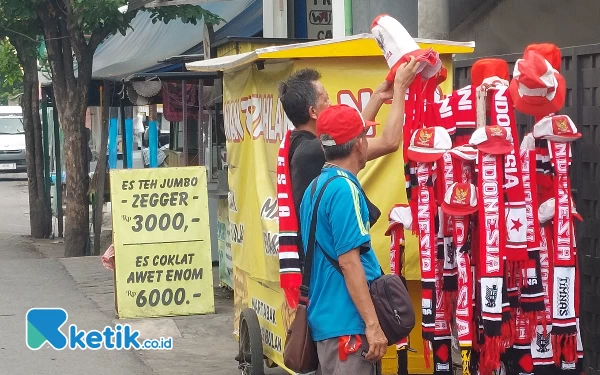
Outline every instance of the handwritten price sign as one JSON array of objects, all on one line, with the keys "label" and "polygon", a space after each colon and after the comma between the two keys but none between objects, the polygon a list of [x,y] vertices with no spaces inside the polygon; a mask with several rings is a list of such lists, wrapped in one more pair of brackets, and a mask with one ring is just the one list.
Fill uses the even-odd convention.
[{"label": "handwritten price sign", "polygon": [[117,310],[119,317],[125,318],[198,314],[214,312],[214,304],[206,174],[204,167],[185,167],[110,171],[113,229],[113,239],[115,247]]}]

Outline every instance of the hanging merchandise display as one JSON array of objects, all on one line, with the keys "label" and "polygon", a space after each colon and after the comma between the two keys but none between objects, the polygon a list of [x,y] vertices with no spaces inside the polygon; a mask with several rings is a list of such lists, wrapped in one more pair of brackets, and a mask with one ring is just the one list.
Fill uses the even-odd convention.
[{"label": "hanging merchandise display", "polygon": [[[579,323],[579,276],[573,219],[581,220],[573,202],[569,172],[572,145],[581,135],[569,116],[557,114],[565,104],[566,82],[560,73],[561,55],[555,44],[531,44],[515,65],[511,81],[507,63],[500,59],[480,59],[471,68],[472,84],[444,96],[436,89],[443,76],[431,51],[420,50],[397,21],[385,14],[374,21],[372,31],[387,60],[392,78],[397,66],[412,56],[422,62],[420,73],[407,92],[404,155],[408,205],[396,205],[390,212],[390,225],[386,234],[391,237],[390,256],[393,273],[403,274],[404,230],[410,230],[418,237],[422,285],[422,330],[427,367],[432,358],[434,374],[452,371],[450,337],[454,330],[460,348],[463,374],[488,374],[504,372],[508,375],[581,374],[583,353]],[[519,143],[515,110],[535,118],[535,124]]]}]

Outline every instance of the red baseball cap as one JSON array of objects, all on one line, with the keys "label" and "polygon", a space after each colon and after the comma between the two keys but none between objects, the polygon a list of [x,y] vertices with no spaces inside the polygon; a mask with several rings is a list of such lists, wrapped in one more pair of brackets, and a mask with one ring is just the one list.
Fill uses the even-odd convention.
[{"label": "red baseball cap", "polygon": [[407,158],[412,161],[424,163],[431,163],[436,161],[442,157],[444,153],[452,148],[452,141],[448,132],[445,128],[438,126],[433,127],[421,128],[414,132],[411,138],[409,147],[406,152]]},{"label": "red baseball cap", "polygon": [[476,189],[474,185],[469,183],[460,183],[454,182],[448,189],[445,194],[444,200],[441,206],[444,213],[455,216],[462,216],[472,214],[478,210]]},{"label": "red baseball cap", "polygon": [[510,154],[514,149],[513,139],[509,129],[496,125],[489,125],[477,129],[472,135],[470,139],[470,145],[477,148],[480,151],[489,154],[497,155]]},{"label": "red baseball cap", "polygon": [[541,138],[556,142],[571,142],[580,138],[581,138],[582,134],[578,132],[577,128],[568,115],[557,115],[555,116],[549,116],[542,118],[539,122],[534,125],[533,132],[533,136],[536,138]]},{"label": "red baseball cap", "polygon": [[378,125],[378,123],[373,121],[365,121],[359,111],[354,108],[344,104],[338,104],[329,107],[322,111],[317,120],[316,127],[317,136],[319,137],[324,134],[329,136],[333,139],[321,142],[325,146],[330,146],[341,145],[346,143],[360,135],[367,127]]}]

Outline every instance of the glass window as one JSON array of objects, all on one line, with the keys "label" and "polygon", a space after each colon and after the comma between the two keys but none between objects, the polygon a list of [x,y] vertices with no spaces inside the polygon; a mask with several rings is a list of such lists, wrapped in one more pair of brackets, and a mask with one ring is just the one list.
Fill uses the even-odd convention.
[{"label": "glass window", "polygon": [[0,134],[20,134],[24,133],[23,119],[18,117],[6,118],[8,117],[0,118]]}]

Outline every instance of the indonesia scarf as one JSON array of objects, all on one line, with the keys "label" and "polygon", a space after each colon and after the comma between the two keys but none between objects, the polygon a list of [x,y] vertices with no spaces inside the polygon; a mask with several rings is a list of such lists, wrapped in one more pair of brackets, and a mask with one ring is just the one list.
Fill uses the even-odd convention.
[{"label": "indonesia scarf", "polygon": [[[457,282],[457,294],[455,314],[455,320],[463,367],[463,371],[469,373],[468,364],[470,363],[471,349],[473,345],[473,320],[474,316],[473,312],[474,292],[473,284],[474,280],[472,266],[471,251],[472,247],[471,234],[469,230],[471,223],[471,215],[464,216],[452,216],[452,235],[456,250],[457,270],[458,279]],[[474,172],[474,161],[453,156],[454,175],[458,181],[465,183],[472,183]]]},{"label": "indonesia scarf", "polygon": [[570,143],[548,142],[554,169],[555,210],[553,239],[554,245],[553,317],[552,337],[555,363],[559,364],[562,355],[567,363],[575,363],[577,358],[576,348],[577,344],[577,329],[575,311],[575,266],[576,262],[573,244],[574,235],[573,230],[571,189],[569,176],[570,152]]},{"label": "indonesia scarf", "polygon": [[289,130],[281,144],[278,154],[277,165],[277,192],[279,212],[279,255],[280,277],[280,286],[284,291],[287,303],[293,309],[298,305],[299,299],[299,289],[302,283],[301,266],[299,257],[297,241],[298,229],[298,223],[292,191],[289,166],[289,153],[291,142],[291,130]]},{"label": "indonesia scarf", "polygon": [[544,292],[542,284],[540,256],[540,231],[538,217],[538,206],[537,197],[533,189],[536,185],[535,174],[535,151],[526,149],[521,151],[523,186],[525,198],[527,223],[527,234],[528,260],[522,272],[521,279],[521,298],[520,302],[522,310],[521,319],[526,321],[530,339],[533,334],[537,321],[537,314],[545,312],[544,297]]},{"label": "indonesia scarf", "polygon": [[479,227],[480,233],[479,258],[480,278],[479,282],[481,303],[480,307],[485,341],[481,347],[480,369],[482,373],[488,373],[500,367],[500,355],[503,350],[501,334],[502,322],[503,288],[503,264],[504,250],[506,238],[506,229],[504,213],[504,197],[502,193],[502,157],[479,152],[478,201],[482,207],[479,213]]},{"label": "indonesia scarf", "polygon": [[531,345],[531,351],[535,375],[555,375],[557,367],[554,362],[551,333],[552,329],[552,286],[553,278],[552,274],[553,266],[552,235],[553,231],[551,221],[540,227],[540,258],[542,282],[544,293],[544,302],[546,310],[539,318]]},{"label": "indonesia scarf", "polygon": [[533,374],[534,369],[531,351],[531,336],[528,318],[523,315],[521,309],[517,309],[515,317],[516,333],[515,338],[515,342],[509,350],[507,350],[506,357],[513,374],[526,375]]},{"label": "indonesia scarf", "polygon": [[452,374],[451,357],[452,334],[450,327],[450,319],[447,318],[447,307],[445,304],[451,301],[446,301],[443,289],[443,269],[441,262],[437,262],[435,285],[436,296],[435,329],[433,345],[434,374]]},{"label": "indonesia scarf", "polygon": [[[505,214],[506,216],[506,230],[508,235],[506,247],[506,259],[510,263],[527,261],[526,212],[525,199],[523,189],[520,155],[518,142],[514,142],[514,150],[504,158],[504,194],[506,198]],[[512,101],[508,92],[508,87],[504,86],[498,86],[494,89],[487,92],[490,97],[490,114],[492,123],[510,129],[512,135],[515,140],[518,136]]]},{"label": "indonesia scarf", "polygon": [[[443,260],[443,294],[445,310],[445,317],[448,321],[453,314],[451,313],[452,303],[456,298],[458,290],[458,267],[456,255],[457,244],[453,241],[452,228],[452,221],[453,219],[451,215],[445,215],[440,208],[440,234],[442,238],[442,242],[443,250],[442,254]],[[446,152],[440,160],[443,165],[440,172],[442,178],[438,178],[443,189],[439,197],[442,201],[446,191],[450,188],[453,183],[460,179],[454,177],[454,167],[453,158],[450,152]]]},{"label": "indonesia scarf", "polygon": [[[434,217],[436,210],[432,184],[432,167],[431,163],[417,163],[416,172],[418,183],[417,192],[416,219],[413,223],[413,230],[418,229],[421,274],[422,280],[422,334],[424,342],[424,350],[426,365],[429,369],[429,355],[430,345],[434,338],[435,328],[436,304],[436,298],[435,283],[436,279],[435,266],[435,256],[434,251],[436,242]],[[415,229],[415,221],[418,225]]]},{"label": "indonesia scarf", "polygon": [[470,85],[454,91],[449,95],[436,102],[435,107],[436,117],[438,117],[438,125],[447,129],[451,135],[460,129],[467,129],[471,130],[476,128],[476,117],[475,92],[471,85]]}]

